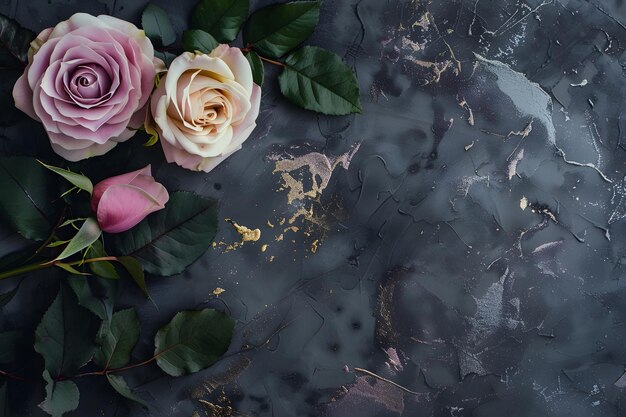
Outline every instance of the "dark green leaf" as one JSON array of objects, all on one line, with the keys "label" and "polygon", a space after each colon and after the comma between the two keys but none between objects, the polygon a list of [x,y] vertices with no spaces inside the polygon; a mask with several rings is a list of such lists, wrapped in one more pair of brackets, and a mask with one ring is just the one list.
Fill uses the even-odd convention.
[{"label": "dark green leaf", "polygon": [[62,269],[71,274],[88,276],[92,274],[88,273],[82,272],[78,270],[71,265],[61,262],[56,262],[55,261],[54,266]]},{"label": "dark green leaf", "polygon": [[[103,278],[110,279],[120,279],[120,277],[112,263],[108,261],[101,261],[99,262],[95,262],[89,263],[90,270],[96,275]],[[91,258],[99,258],[108,256],[100,240],[98,240],[93,243],[89,249],[88,256]]]},{"label": "dark green leaf", "polygon": [[249,63],[251,67],[253,76],[253,80],[258,86],[262,86],[264,81],[264,67],[263,63],[258,54],[253,51],[249,51],[244,54]]},{"label": "dark green leaf", "polygon": [[191,52],[199,51],[205,53],[209,53],[219,45],[219,43],[213,36],[206,32],[198,29],[188,30],[183,33],[183,42],[185,50]]},{"label": "dark green leaf", "polygon": [[74,276],[69,277],[67,281],[77,298],[79,304],[90,311],[102,320],[106,321],[110,321],[112,317],[115,287],[115,281],[103,280],[95,278],[87,278],[83,276]]},{"label": "dark green leaf", "polygon": [[96,348],[94,341],[94,325],[95,317],[77,303],[76,297],[62,286],[56,298],[44,315],[36,330],[34,349],[44,358],[46,370],[55,377],[73,375],[79,369],[91,360]]},{"label": "dark green leaf", "polygon": [[160,7],[150,3],[144,10],[142,16],[142,26],[146,34],[152,41],[157,42],[163,46],[167,46],[175,42],[176,38],[176,34],[174,30],[171,22],[166,12]]},{"label": "dark green leaf", "polygon": [[47,369],[43,371],[43,377],[46,382],[46,399],[40,404],[40,408],[53,417],[60,417],[64,414],[75,410],[79,404],[79,393],[78,388],[74,382],[68,380],[60,381],[54,381]]},{"label": "dark green leaf", "polygon": [[28,51],[30,47],[30,42],[35,39],[35,34],[28,30],[24,29],[16,22],[3,15],[0,14],[0,41],[3,47],[7,48],[11,54],[24,64],[28,63]]},{"label": "dark green leaf", "polygon": [[165,63],[166,67],[169,67],[174,59],[178,56],[169,52],[167,52],[155,51],[154,55]]},{"label": "dark green leaf", "polygon": [[208,367],[217,361],[227,350],[230,344],[235,324],[233,319],[218,311],[211,309],[205,309],[198,311],[185,311],[177,313],[171,321],[160,329],[155,338],[155,354],[158,366],[169,375],[178,376],[199,371]]},{"label": "dark green leaf", "polygon": [[361,112],[360,95],[357,79],[352,70],[344,64],[339,56],[329,51],[316,47],[306,46],[288,56],[285,62],[287,66],[279,77],[279,82],[282,94],[295,104],[306,109],[329,115],[343,115]]},{"label": "dark green leaf", "polygon": [[153,214],[129,231],[121,234],[113,235],[113,245],[119,253],[137,258],[147,272],[163,276],[170,276],[181,272],[207,251],[217,231],[217,208],[215,202],[189,192],[177,192],[170,195],[170,199],[165,208]]},{"label": "dark green leaf", "polygon": [[16,360],[16,356],[18,348],[18,344],[20,335],[20,332],[14,331],[10,331],[8,332],[0,333],[0,364],[12,363]]},{"label": "dark green leaf", "polygon": [[22,157],[13,157],[11,158],[0,158],[0,190],[2,190],[2,198],[0,198],[0,219],[11,226],[24,237],[34,240],[46,240],[59,215],[58,204],[53,203],[58,197],[55,180],[48,170],[42,166],[34,159]]},{"label": "dark green leaf", "polygon": [[130,256],[122,256],[118,258],[118,262],[122,265],[132,278],[139,287],[144,295],[148,298],[150,297],[145,280],[145,276],[144,272],[143,267],[140,262],[136,259]]},{"label": "dark green leaf", "polygon": [[237,35],[248,14],[249,4],[249,0],[201,0],[193,10],[190,25],[191,28],[204,30],[214,36],[218,41],[226,43],[232,41]]},{"label": "dark green leaf", "polygon": [[114,313],[111,322],[101,334],[101,349],[93,356],[96,363],[105,369],[115,369],[125,366],[130,361],[131,353],[139,338],[140,332],[140,324],[135,310],[131,308]]},{"label": "dark green leaf", "polygon": [[102,233],[97,221],[93,218],[87,218],[75,236],[70,241],[63,251],[57,256],[55,260],[61,260],[66,258],[85,249],[98,240]]},{"label": "dark green leaf", "polygon": [[55,173],[61,176],[74,185],[79,188],[91,194],[93,193],[93,185],[90,179],[83,175],[79,174],[57,167],[49,165],[39,161],[43,166]]},{"label": "dark green leaf", "polygon": [[115,375],[111,374],[107,374],[107,379],[110,384],[119,394],[128,399],[141,405],[146,408],[148,408],[148,404],[142,399],[133,392],[128,386],[124,379],[120,376]]},{"label": "dark green leaf", "polygon": [[272,58],[279,58],[296,47],[311,36],[319,20],[321,1],[301,1],[271,5],[261,9],[251,15],[243,30],[244,45],[253,45],[254,49]]}]

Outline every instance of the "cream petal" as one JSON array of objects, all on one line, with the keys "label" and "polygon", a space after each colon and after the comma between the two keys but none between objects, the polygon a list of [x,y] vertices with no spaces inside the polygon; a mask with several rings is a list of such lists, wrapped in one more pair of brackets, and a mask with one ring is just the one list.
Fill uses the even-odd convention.
[{"label": "cream petal", "polygon": [[234,79],[241,85],[242,85],[249,95],[252,93],[253,79],[252,70],[248,61],[239,48],[233,47],[223,44],[221,44],[210,53],[209,56],[222,59],[230,68],[234,75]]}]

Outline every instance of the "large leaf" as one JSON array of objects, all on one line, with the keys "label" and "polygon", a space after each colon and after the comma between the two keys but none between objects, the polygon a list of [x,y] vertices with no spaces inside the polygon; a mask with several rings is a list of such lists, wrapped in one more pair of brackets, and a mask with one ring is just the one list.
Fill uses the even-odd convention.
[{"label": "large leaf", "polygon": [[15,362],[17,353],[20,333],[16,331],[10,331],[8,332],[0,333],[0,364],[4,364],[11,363]]},{"label": "large leaf", "polygon": [[249,0],[200,0],[194,9],[191,16],[190,27],[194,29],[200,29],[213,35],[218,41],[226,43],[232,41],[237,35],[241,27],[247,16],[249,7]]},{"label": "large leaf", "polygon": [[244,54],[249,63],[251,67],[253,76],[253,80],[258,86],[262,86],[264,81],[264,67],[263,63],[258,54],[253,51],[249,51]]},{"label": "large leaf", "polygon": [[51,376],[48,370],[44,370],[43,377],[46,382],[46,399],[40,404],[40,408],[53,417],[60,417],[64,414],[75,410],[79,404],[79,393],[78,388],[74,382],[68,380],[60,381],[55,381]]},{"label": "large leaf", "polygon": [[79,174],[57,167],[49,165],[39,161],[42,165],[51,171],[59,175],[64,178],[78,188],[88,192],[91,195],[93,191],[93,185],[90,179],[83,175]]},{"label": "large leaf", "polygon": [[0,158],[0,190],[2,190],[2,198],[0,198],[0,219],[11,226],[24,237],[34,240],[45,240],[56,222],[59,214],[58,205],[53,202],[59,197],[57,190],[54,176],[34,159],[22,157],[14,157],[10,158]]},{"label": "large leaf", "polygon": [[155,354],[158,366],[169,375],[178,376],[199,371],[206,368],[216,362],[228,349],[234,329],[234,320],[222,313],[211,308],[198,311],[185,311],[177,313],[173,319],[159,330],[155,338]]},{"label": "large leaf", "polygon": [[314,31],[319,20],[321,1],[302,1],[288,3],[276,4],[261,9],[251,15],[244,28],[243,33],[244,44],[253,46],[256,50],[269,57],[278,58],[290,51],[309,38]]},{"label": "large leaf", "polygon": [[67,281],[77,298],[79,304],[90,311],[102,320],[107,322],[111,320],[113,312],[115,282],[105,279],[98,279],[94,277],[87,278],[83,276],[71,275]]},{"label": "large leaf", "polygon": [[130,361],[131,353],[139,338],[140,332],[140,323],[134,308],[114,312],[110,325],[104,325],[105,327],[101,333],[101,346],[94,356],[94,361],[104,369],[115,369],[125,366]]},{"label": "large leaf", "polygon": [[209,53],[219,45],[219,42],[210,34],[202,30],[195,29],[183,32],[183,42],[185,50],[190,52],[194,52],[199,51],[205,53]]},{"label": "large leaf", "polygon": [[354,73],[348,66],[344,64],[339,56],[329,51],[316,47],[306,46],[288,56],[285,63],[286,67],[279,77],[279,83],[282,94],[294,103],[306,109],[329,115],[344,115],[357,112],[361,112],[360,95],[358,84]]},{"label": "large leaf", "polygon": [[92,314],[79,305],[73,294],[62,286],[50,307],[44,315],[41,322],[36,328],[34,348],[44,358],[46,370],[55,378],[62,376],[70,376],[91,360],[96,348],[94,341],[95,328],[94,324],[95,318]]},{"label": "large leaf", "polygon": [[133,392],[121,376],[111,374],[107,374],[107,379],[109,383],[115,390],[117,392],[124,397],[143,406],[143,407],[148,408],[148,404],[142,399]]},{"label": "large leaf", "polygon": [[142,26],[147,36],[153,41],[165,46],[171,45],[176,39],[176,35],[171,22],[166,12],[160,7],[150,3],[144,10],[142,16]]},{"label": "large leaf", "polygon": [[87,248],[99,239],[102,233],[97,221],[93,218],[87,218],[82,225],[74,237],[70,241],[61,253],[57,256],[55,260],[63,260]]},{"label": "large leaf", "polygon": [[25,65],[28,60],[28,51],[30,47],[30,42],[35,38],[35,34],[28,30],[24,29],[16,22],[3,15],[0,14],[0,42],[3,47],[7,48],[9,52]]},{"label": "large leaf", "polygon": [[121,254],[136,257],[147,272],[163,276],[169,276],[182,272],[207,250],[216,233],[217,227],[217,210],[215,202],[189,192],[176,192],[171,195],[169,201],[164,209],[153,214],[129,231],[118,235],[113,235],[113,247]]}]

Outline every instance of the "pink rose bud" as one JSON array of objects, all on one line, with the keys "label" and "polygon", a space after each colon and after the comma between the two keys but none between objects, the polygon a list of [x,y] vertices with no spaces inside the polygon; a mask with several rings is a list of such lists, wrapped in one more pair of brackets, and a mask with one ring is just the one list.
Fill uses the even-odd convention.
[{"label": "pink rose bud", "polygon": [[91,202],[91,207],[97,217],[98,222],[102,230],[109,233],[119,233],[131,229],[151,213],[163,209],[169,198],[169,194],[163,185],[155,181],[151,173],[151,166],[149,165],[142,169],[106,179],[95,185]]}]

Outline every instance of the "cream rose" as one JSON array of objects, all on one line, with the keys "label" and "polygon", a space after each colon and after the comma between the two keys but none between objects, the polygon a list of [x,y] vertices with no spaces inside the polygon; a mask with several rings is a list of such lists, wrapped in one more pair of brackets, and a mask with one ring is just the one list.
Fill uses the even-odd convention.
[{"label": "cream rose", "polygon": [[241,148],[242,144],[249,136],[256,126],[255,121],[259,113],[261,90],[259,86],[254,84],[250,65],[240,49],[221,44],[209,54],[184,53],[173,61],[167,73],[161,80],[151,99],[150,105],[152,118],[148,117],[147,125],[157,131],[168,162],[174,162],[186,169],[209,172],[230,155]]}]

